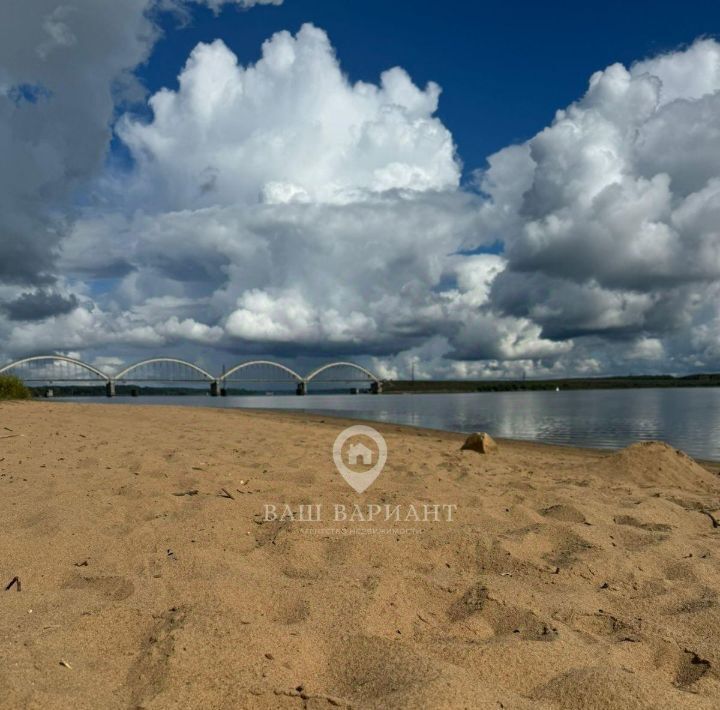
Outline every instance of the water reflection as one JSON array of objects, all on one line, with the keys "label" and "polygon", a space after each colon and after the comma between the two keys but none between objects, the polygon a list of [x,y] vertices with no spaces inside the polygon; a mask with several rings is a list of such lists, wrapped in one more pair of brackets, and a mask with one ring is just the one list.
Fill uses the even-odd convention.
[{"label": "water reflection", "polygon": [[[149,404],[176,404],[198,406],[287,409],[464,432],[484,430],[495,436],[601,448],[617,448],[641,439],[662,439],[698,458],[720,460],[720,388],[681,388],[675,389],[648,389],[448,394],[408,395],[324,395],[256,397],[246,396],[211,398],[206,396],[119,398],[110,401],[116,403]],[[83,398],[79,401],[99,401]]]}]

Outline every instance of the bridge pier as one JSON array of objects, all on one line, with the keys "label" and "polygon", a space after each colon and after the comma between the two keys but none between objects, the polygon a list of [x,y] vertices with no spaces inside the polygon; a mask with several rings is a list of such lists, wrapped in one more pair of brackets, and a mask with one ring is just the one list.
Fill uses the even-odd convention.
[{"label": "bridge pier", "polygon": [[219,396],[219,392],[220,388],[219,383],[217,380],[215,380],[211,382],[210,387],[210,395],[214,397],[215,397]]},{"label": "bridge pier", "polygon": [[115,382],[109,379],[106,383],[106,396],[110,398],[114,397],[116,394],[115,386]]},{"label": "bridge pier", "polygon": [[372,394],[378,394],[382,393],[382,383],[379,381],[373,381],[370,390]]},{"label": "bridge pier", "polygon": [[220,396],[222,397],[226,397],[227,395],[227,389],[224,382],[222,382],[220,388]]},{"label": "bridge pier", "polygon": [[299,381],[297,385],[296,391],[296,395],[301,396],[303,396],[307,394],[307,383],[304,381]]}]

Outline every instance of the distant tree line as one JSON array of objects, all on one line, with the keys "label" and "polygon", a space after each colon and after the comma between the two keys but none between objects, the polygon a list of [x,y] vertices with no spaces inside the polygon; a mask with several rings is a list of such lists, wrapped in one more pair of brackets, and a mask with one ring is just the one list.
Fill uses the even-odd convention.
[{"label": "distant tree line", "polygon": [[571,390],[643,388],[676,387],[720,386],[720,374],[695,374],[676,378],[670,375],[629,376],[588,378],[572,378],[541,380],[394,380],[385,381],[383,385],[383,393],[434,392],[492,392],[515,391]]}]

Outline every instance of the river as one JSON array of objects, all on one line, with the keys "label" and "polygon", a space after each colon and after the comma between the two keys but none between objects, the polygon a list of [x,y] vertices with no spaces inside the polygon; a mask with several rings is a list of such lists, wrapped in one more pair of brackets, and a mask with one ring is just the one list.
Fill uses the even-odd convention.
[{"label": "river", "polygon": [[699,459],[720,460],[720,388],[676,388],[561,391],[489,392],[482,393],[389,395],[311,394],[301,397],[291,395],[210,397],[205,395],[175,396],[119,397],[112,399],[73,398],[73,401],[127,404],[165,404],[230,408],[257,408],[284,409],[461,432],[488,431],[492,436],[605,449],[618,448],[638,440],[661,439]]}]

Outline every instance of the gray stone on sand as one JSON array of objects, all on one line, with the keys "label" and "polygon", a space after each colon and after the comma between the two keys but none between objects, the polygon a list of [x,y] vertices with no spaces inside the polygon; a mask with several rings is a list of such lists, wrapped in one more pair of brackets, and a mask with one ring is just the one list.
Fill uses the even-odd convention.
[{"label": "gray stone on sand", "polygon": [[460,450],[471,450],[483,454],[491,453],[497,451],[498,447],[496,443],[489,434],[482,432],[477,432],[469,435]]}]

